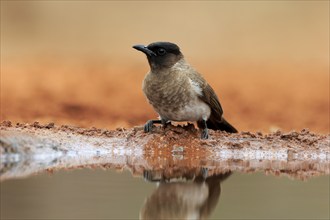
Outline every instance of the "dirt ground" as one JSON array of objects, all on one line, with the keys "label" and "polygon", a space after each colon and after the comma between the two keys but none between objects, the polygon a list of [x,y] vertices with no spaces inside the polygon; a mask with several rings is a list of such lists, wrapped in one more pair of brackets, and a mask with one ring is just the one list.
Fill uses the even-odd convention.
[{"label": "dirt ground", "polygon": [[[200,134],[191,123],[189,126],[169,126],[165,129],[155,127],[152,133],[145,134],[142,127],[137,127],[126,129],[109,130],[96,128],[86,129],[66,125],[58,126],[51,123],[47,124],[41,124],[36,122],[32,124],[12,124],[9,120],[0,124],[0,129],[2,136],[0,147],[0,151],[3,161],[7,161],[0,168],[3,174],[0,179],[15,178],[46,170],[52,172],[59,169],[87,168],[103,168],[128,169],[135,175],[142,176],[148,170],[148,178],[155,179],[161,176],[167,179],[194,174],[198,175],[203,168],[208,168],[208,175],[225,173],[229,171],[252,172],[261,171],[278,175],[285,175],[295,178],[304,179],[314,176],[329,174],[329,135],[319,135],[306,130],[284,133],[278,131],[267,134],[247,132],[241,132],[237,134],[230,134],[219,131],[210,131],[210,139],[206,141],[199,138]],[[20,155],[26,160],[13,163],[16,154]],[[43,157],[33,157],[38,155]]]},{"label": "dirt ground", "polygon": [[[147,63],[141,65],[113,64],[104,58],[91,58],[74,62],[45,57],[35,61],[3,63],[1,73],[1,121],[8,120],[21,123],[38,121],[42,123],[68,124],[78,126],[111,129],[118,127],[130,127],[144,124],[146,120],[158,117],[151,107],[147,102],[141,90],[141,86],[144,75],[148,70]],[[201,64],[198,68],[217,93],[224,109],[226,119],[241,131],[258,131],[267,132],[279,129],[283,131],[299,130],[306,128],[318,133],[329,133],[329,76],[326,69],[313,66],[298,66],[294,70],[292,65],[278,67],[245,65],[237,67],[233,64],[225,66],[221,64]]]}]

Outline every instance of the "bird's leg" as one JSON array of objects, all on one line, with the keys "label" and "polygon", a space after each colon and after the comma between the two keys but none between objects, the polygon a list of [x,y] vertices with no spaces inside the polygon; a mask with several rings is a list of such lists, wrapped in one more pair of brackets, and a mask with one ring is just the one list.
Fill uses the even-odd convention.
[{"label": "bird's leg", "polygon": [[144,132],[151,132],[153,125],[154,124],[162,124],[162,120],[148,120],[144,126]]},{"label": "bird's leg", "polygon": [[202,177],[205,179],[203,180],[207,179],[208,175],[208,168],[202,167],[201,171]]},{"label": "bird's leg", "polygon": [[208,168],[202,167],[198,176],[197,175],[194,181],[197,183],[201,183],[203,182],[207,179],[208,175]]},{"label": "bird's leg", "polygon": [[155,174],[154,176],[154,171],[150,170],[144,170],[143,172],[143,176],[146,181],[153,182],[165,182],[164,176],[162,174],[161,177],[157,179],[158,178],[154,178]]},{"label": "bird's leg", "polygon": [[198,126],[198,127],[202,129],[201,138],[202,139],[208,139],[209,135],[208,134],[208,130],[206,120],[203,119],[203,120],[197,122]]},{"label": "bird's leg", "polygon": [[153,125],[154,124],[162,124],[162,125],[164,129],[166,128],[169,123],[170,125],[170,121],[163,119],[159,119],[161,120],[148,120],[146,124],[144,126],[144,132],[151,132]]}]

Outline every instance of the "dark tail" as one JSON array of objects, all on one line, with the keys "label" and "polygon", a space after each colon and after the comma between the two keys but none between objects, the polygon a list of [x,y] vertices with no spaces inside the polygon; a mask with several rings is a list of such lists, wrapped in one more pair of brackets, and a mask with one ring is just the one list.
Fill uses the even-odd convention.
[{"label": "dark tail", "polygon": [[229,133],[236,133],[238,132],[236,128],[235,128],[228,122],[222,117],[222,119],[219,123],[218,119],[217,121],[212,119],[211,117],[206,123],[207,123],[207,128],[214,130],[220,130],[225,131]]}]

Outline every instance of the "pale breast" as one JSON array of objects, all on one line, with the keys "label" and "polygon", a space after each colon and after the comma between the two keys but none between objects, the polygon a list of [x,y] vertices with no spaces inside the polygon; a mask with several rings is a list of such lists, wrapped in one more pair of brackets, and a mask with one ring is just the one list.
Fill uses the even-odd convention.
[{"label": "pale breast", "polygon": [[191,101],[185,105],[181,108],[180,108],[175,111],[169,111],[165,109],[159,109],[159,113],[162,119],[163,118],[168,120],[177,121],[190,121],[192,122],[202,120],[206,120],[209,118],[211,111],[210,107],[202,101],[198,99],[196,99]]},{"label": "pale breast", "polygon": [[211,111],[210,107],[199,98],[202,94],[202,90],[196,81],[191,80],[183,70],[177,68],[178,70],[162,74],[149,73],[146,77],[143,84],[143,90],[149,102],[155,109],[162,119],[174,121],[197,121],[203,119],[207,120],[209,118]]}]

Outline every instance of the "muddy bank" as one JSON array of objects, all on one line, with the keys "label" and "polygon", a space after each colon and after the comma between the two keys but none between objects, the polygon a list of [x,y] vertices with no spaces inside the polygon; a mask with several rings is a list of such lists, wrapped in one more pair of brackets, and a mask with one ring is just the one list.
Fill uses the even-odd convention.
[{"label": "muddy bank", "polygon": [[90,138],[119,139],[124,140],[126,143],[119,143],[128,147],[132,145],[144,145],[146,151],[177,146],[182,146],[185,150],[189,150],[188,148],[203,148],[214,151],[220,147],[223,149],[240,149],[244,148],[261,150],[274,149],[278,150],[285,149],[293,151],[296,153],[305,151],[323,152],[327,153],[330,141],[328,135],[322,135],[311,132],[306,128],[298,132],[294,131],[285,133],[278,131],[266,134],[259,132],[248,132],[244,131],[234,134],[218,131],[209,130],[210,136],[209,140],[204,140],[200,139],[200,132],[193,124],[183,125],[168,125],[165,129],[160,126],[154,126],[152,133],[143,133],[143,126],[131,128],[118,128],[115,130],[99,129],[94,127],[90,128],[84,128],[65,125],[58,126],[53,123],[43,124],[36,122],[32,124],[28,124],[18,123],[14,124],[9,121],[5,121],[0,124],[0,128],[2,135],[5,133],[17,132],[24,133],[35,136],[42,135],[76,135],[81,137]]},{"label": "muddy bank", "polygon": [[129,169],[133,174],[141,176],[147,171],[163,178],[199,173],[201,169],[208,169],[208,175],[217,174],[230,171],[251,172],[260,171],[277,175],[283,174],[295,178],[307,178],[311,176],[329,174],[330,142],[329,135],[319,135],[306,130],[295,132],[283,133],[279,131],[267,134],[260,133],[242,132],[235,134],[230,134],[218,131],[210,131],[211,138],[207,140],[201,140],[199,131],[192,125],[182,126],[169,126],[165,129],[155,126],[153,133],[144,133],[142,127],[136,127],[128,129],[120,128],[116,130],[110,130],[94,128],[87,129],[65,125],[59,126],[49,123],[43,125],[37,122],[30,124],[12,124],[9,120],[0,124],[1,164],[1,180],[21,177],[44,171],[52,171],[62,169],[69,169],[89,167],[94,168]]}]

